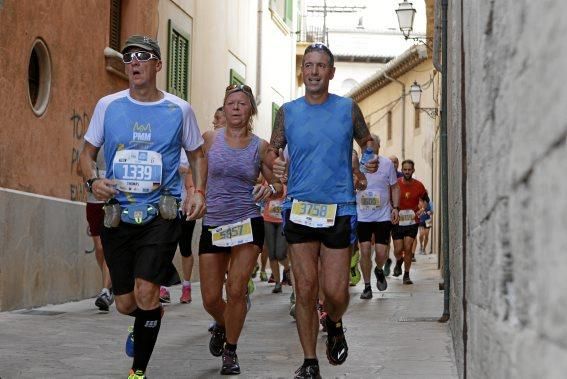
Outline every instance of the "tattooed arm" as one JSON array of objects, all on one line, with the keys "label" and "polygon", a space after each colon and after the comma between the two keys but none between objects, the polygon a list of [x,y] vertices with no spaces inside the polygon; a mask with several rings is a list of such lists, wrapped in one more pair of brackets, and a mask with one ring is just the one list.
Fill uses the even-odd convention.
[{"label": "tattooed arm", "polygon": [[281,179],[285,176],[287,169],[287,163],[282,153],[287,143],[285,135],[284,109],[282,106],[278,111],[275,118],[274,127],[272,134],[269,148],[267,154],[268,155],[266,160],[269,168],[271,168],[273,173],[276,178]]},{"label": "tattooed arm", "polygon": [[[352,120],[354,132],[354,138],[357,142],[363,151],[367,146],[373,148],[373,140],[370,134],[370,132],[367,126],[362,113],[357,103],[353,101],[352,114]],[[369,173],[373,173],[377,171],[378,167],[378,156],[374,156],[376,157],[365,164],[366,169]]]},{"label": "tattooed arm", "polygon": [[372,141],[372,137],[370,136],[370,132],[367,126],[362,113],[357,103],[353,101],[352,112],[352,119],[354,135],[354,138],[357,142],[359,146],[363,149],[367,146],[371,146],[372,145],[367,143]]}]

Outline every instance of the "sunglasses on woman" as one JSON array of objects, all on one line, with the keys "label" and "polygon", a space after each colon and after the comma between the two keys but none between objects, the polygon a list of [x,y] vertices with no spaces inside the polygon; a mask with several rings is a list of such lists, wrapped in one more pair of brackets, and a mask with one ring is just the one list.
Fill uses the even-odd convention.
[{"label": "sunglasses on woman", "polygon": [[136,52],[132,52],[124,53],[122,59],[122,61],[126,64],[128,64],[132,62],[135,57],[137,61],[141,62],[145,62],[150,60],[153,59],[159,60],[158,56],[150,52],[144,51],[138,51]]},{"label": "sunglasses on woman", "polygon": [[252,94],[252,89],[248,85],[240,84],[232,84],[226,87],[226,92],[234,91],[239,90],[245,92],[249,92],[247,93]]}]

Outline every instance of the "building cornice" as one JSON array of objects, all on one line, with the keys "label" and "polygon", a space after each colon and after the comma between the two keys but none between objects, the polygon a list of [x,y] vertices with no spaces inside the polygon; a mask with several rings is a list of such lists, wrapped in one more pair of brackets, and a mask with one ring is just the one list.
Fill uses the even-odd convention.
[{"label": "building cornice", "polygon": [[423,45],[414,45],[399,56],[389,62],[381,69],[344,95],[351,98],[357,102],[359,102],[387,85],[391,82],[386,76],[397,78],[405,74],[424,61],[428,59],[427,47]]}]

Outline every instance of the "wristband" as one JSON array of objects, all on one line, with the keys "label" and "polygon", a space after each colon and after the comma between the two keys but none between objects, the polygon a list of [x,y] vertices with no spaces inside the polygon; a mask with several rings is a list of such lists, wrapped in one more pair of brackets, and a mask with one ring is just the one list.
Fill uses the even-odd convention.
[{"label": "wristband", "polygon": [[203,190],[199,189],[195,189],[194,192],[195,193],[200,193],[203,197],[204,199],[205,197],[205,192]]},{"label": "wristband", "polygon": [[272,193],[272,195],[276,194],[277,192],[275,188],[272,184],[268,184],[270,185],[268,186],[270,189]]},{"label": "wristband", "polygon": [[397,207],[393,207],[393,209],[396,209],[394,210],[400,211],[400,208],[396,206]]}]

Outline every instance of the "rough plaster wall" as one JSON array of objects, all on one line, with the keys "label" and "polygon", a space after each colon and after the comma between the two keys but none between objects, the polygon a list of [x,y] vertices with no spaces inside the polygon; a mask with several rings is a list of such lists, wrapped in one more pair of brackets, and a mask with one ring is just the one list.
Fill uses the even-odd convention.
[{"label": "rough plaster wall", "polygon": [[[564,89],[565,78],[564,63],[567,58],[563,38],[567,31],[563,15],[567,13],[567,1],[551,0],[536,2],[526,0],[484,1],[475,2],[463,1],[463,16],[466,94],[467,170],[467,252],[466,289],[468,334],[467,354],[457,350],[457,358],[466,360],[466,373],[468,378],[563,378],[567,369],[567,325],[565,314],[567,307],[567,286],[564,277],[567,272],[567,236],[565,232],[567,225],[567,197],[567,177],[560,171],[567,161],[567,125],[565,114],[567,93]],[[460,50],[459,36],[449,32],[449,50]],[[452,323],[454,338],[460,337],[459,323],[455,319]],[[454,99],[449,102],[452,113],[459,114],[458,101]],[[463,301],[457,291],[453,291],[453,308]],[[460,19],[452,6],[449,17]],[[453,272],[455,282],[460,274]]]},{"label": "rough plaster wall", "polygon": [[[450,221],[449,228],[449,250],[450,254],[449,263],[451,272],[450,289],[450,322],[453,338],[455,356],[460,377],[463,377],[464,359],[464,342],[462,337],[463,325],[462,298],[463,282],[463,268],[462,264],[463,244],[462,225],[463,221],[462,202],[462,164],[461,123],[461,58],[460,49],[454,48],[447,50],[448,56],[447,72],[448,88],[449,92],[447,96],[448,104],[447,138],[448,148],[448,175],[449,179],[448,198],[449,204],[448,209]],[[452,16],[448,18],[448,29],[452,44],[459,44],[461,31],[460,18],[460,3],[454,2],[450,11]]]}]

